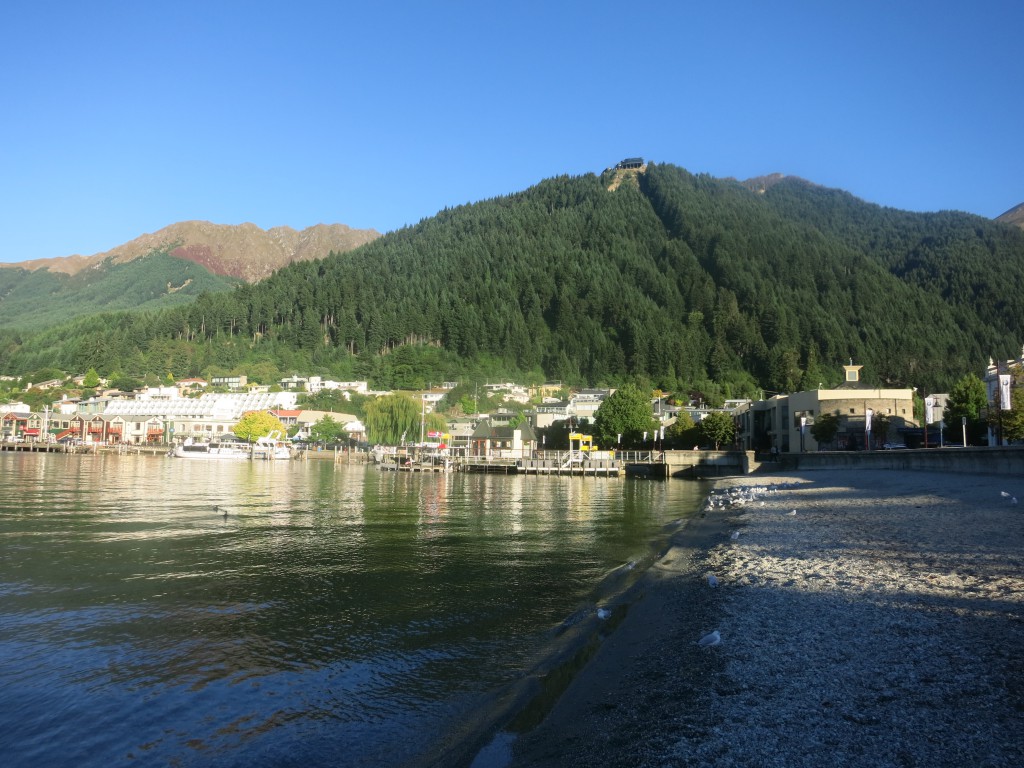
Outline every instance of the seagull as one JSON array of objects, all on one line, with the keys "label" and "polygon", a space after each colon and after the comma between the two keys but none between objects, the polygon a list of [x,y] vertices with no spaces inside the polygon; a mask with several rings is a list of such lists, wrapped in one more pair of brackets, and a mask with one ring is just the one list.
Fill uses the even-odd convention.
[{"label": "seagull", "polygon": [[720,644],[721,640],[720,632],[717,630],[703,636],[697,643],[700,647],[707,647]]},{"label": "seagull", "polygon": [[1000,494],[1002,497],[1006,498],[1011,496],[1011,494],[1010,493],[1005,491],[1001,491]]},{"label": "seagull", "polygon": [[739,531],[733,531],[730,536],[731,540],[738,540],[738,539],[740,535]]},{"label": "seagull", "polygon": [[597,615],[599,619],[604,620],[608,619],[612,613],[608,610],[603,608],[597,608]]},{"label": "seagull", "polygon": [[789,517],[790,516],[796,516],[797,513],[798,512],[794,509],[787,513]]},{"label": "seagull", "polygon": [[708,573],[706,578],[708,583],[709,587],[714,588],[718,586],[718,580],[714,573]]}]

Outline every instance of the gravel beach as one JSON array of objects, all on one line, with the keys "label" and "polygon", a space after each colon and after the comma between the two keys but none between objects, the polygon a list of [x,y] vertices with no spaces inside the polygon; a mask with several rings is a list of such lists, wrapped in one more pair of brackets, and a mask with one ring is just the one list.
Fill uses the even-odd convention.
[{"label": "gravel beach", "polygon": [[[538,726],[517,736],[498,764],[518,766],[862,766],[871,768],[1024,766],[1024,502],[1024,478],[873,470],[820,471],[791,475],[756,475],[720,481],[703,513],[681,531],[674,545],[652,569],[626,616]],[[702,646],[697,641],[717,629],[720,643]]]}]

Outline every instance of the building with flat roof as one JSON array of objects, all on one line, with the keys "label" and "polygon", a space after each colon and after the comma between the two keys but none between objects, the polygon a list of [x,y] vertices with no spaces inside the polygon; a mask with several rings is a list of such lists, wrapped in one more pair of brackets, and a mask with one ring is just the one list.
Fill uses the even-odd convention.
[{"label": "building with flat roof", "polygon": [[[844,384],[834,389],[820,389],[773,396],[769,399],[742,404],[733,411],[739,445],[744,450],[767,451],[776,450],[780,453],[814,452],[820,449],[847,450],[882,447],[885,442],[899,438],[899,430],[918,427],[914,414],[913,388],[890,389],[867,387],[860,380],[861,367],[851,364],[844,368]],[[815,420],[824,414],[833,414],[839,418],[839,428],[835,440],[821,447],[810,432]]]}]

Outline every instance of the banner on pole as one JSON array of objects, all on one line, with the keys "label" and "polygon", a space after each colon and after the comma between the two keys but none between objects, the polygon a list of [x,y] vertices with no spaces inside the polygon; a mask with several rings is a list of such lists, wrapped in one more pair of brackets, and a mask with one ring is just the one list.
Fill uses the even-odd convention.
[{"label": "banner on pole", "polygon": [[1010,391],[1011,377],[1009,374],[999,374],[1000,409],[1005,410],[1011,410],[1011,395]]}]

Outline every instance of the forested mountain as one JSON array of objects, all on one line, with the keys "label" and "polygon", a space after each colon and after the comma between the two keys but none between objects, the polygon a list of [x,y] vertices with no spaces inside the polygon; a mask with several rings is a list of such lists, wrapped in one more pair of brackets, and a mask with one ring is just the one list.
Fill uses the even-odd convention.
[{"label": "forested mountain", "polygon": [[134,309],[153,309],[190,302],[205,292],[228,290],[240,281],[215,275],[200,265],[170,256],[167,249],[161,249],[125,263],[108,263],[71,274],[47,269],[30,270],[12,265],[0,269],[0,326],[15,326],[26,329],[39,328],[106,311]]},{"label": "forested mountain", "polygon": [[345,252],[380,237],[375,230],[356,230],[342,224],[318,225],[298,231],[286,226],[264,230],[253,224],[221,225],[203,221],[178,222],[151,234],[145,234],[111,250],[91,256],[69,256],[0,265],[0,325],[35,328],[98,312],[131,308],[156,308],[189,302],[203,292],[228,290],[240,281],[253,282],[268,277],[274,270],[291,263],[325,257],[332,252]]},{"label": "forested mountain", "polygon": [[36,335],[0,338],[0,353],[11,373],[52,365],[68,370],[186,375],[214,369],[247,371],[257,376],[298,370],[371,380],[376,387],[422,386],[431,381],[499,376],[598,384],[638,379],[667,390],[700,389],[734,395],[836,384],[840,365],[853,358],[870,382],[943,390],[967,371],[978,372],[990,358],[1016,354],[1024,337],[1024,231],[961,212],[917,214],[885,208],[796,179],[776,178],[760,186],[696,175],[674,166],[651,164],[642,170],[549,179],[523,192],[449,210],[340,256],[288,266],[262,282],[200,297],[192,304],[155,313],[110,315]]}]

